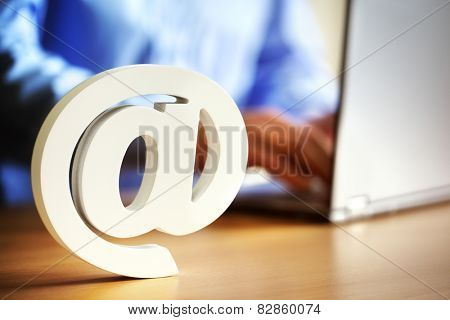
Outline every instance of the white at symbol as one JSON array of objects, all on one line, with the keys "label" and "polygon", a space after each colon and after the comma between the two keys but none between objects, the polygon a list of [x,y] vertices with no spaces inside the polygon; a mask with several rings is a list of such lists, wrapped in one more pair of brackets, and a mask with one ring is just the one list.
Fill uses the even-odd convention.
[{"label": "white at symbol", "polygon": [[[38,211],[45,225],[53,237],[64,247],[86,261],[107,271],[131,277],[152,278],[177,274],[177,267],[169,251],[165,248],[154,244],[135,246],[120,245],[107,241],[101,234],[122,238],[138,236],[155,229],[174,235],[184,235],[197,231],[216,220],[228,207],[236,195],[244,178],[247,155],[247,139],[245,134],[230,134],[226,131],[216,130],[209,131],[208,144],[208,153],[213,152],[215,157],[207,157],[205,167],[214,167],[213,171],[203,172],[197,184],[192,188],[194,160],[191,156],[181,160],[192,170],[188,172],[174,169],[175,159],[165,156],[164,146],[175,146],[173,130],[183,125],[196,138],[199,121],[211,128],[237,128],[240,133],[245,132],[245,125],[236,104],[220,86],[200,74],[174,67],[150,65],[137,65],[118,68],[97,75],[85,81],[73,89],[59,101],[49,114],[41,129],[36,142],[32,162],[32,181],[33,193]],[[130,206],[123,206],[118,185],[121,163],[128,146],[136,137],[144,138],[147,152],[153,155],[147,158],[146,167],[157,168],[144,174],[141,187],[135,199]],[[159,104],[156,109],[140,106],[127,106],[111,107],[119,102],[137,96],[137,91],[140,95],[161,94],[179,97],[182,103]],[[196,140],[180,136],[177,144],[185,150],[195,150]],[[169,134],[159,135],[155,133],[167,128]],[[163,163],[168,170],[159,170]],[[143,128],[152,128],[147,133]]]}]

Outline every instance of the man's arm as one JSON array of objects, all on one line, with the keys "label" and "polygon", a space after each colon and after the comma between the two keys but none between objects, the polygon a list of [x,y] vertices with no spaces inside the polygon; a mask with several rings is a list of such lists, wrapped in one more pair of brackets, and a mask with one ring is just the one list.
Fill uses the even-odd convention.
[{"label": "man's arm", "polygon": [[298,1],[275,1],[272,16],[268,28],[265,42],[258,61],[258,69],[253,88],[248,98],[247,105],[254,106],[266,105],[275,107],[296,121],[306,121],[335,111],[338,95],[337,80],[323,86],[333,78],[326,62],[322,40],[314,15],[307,1]]},{"label": "man's arm", "polygon": [[258,70],[253,89],[249,97],[248,104],[256,107],[243,114],[248,128],[250,148],[249,164],[261,166],[297,189],[309,189],[312,176],[320,177],[324,182],[329,183],[331,176],[332,146],[334,118],[333,114],[337,105],[338,94],[336,82],[324,85],[333,78],[327,67],[321,42],[321,36],[315,23],[314,17],[306,1],[284,1],[274,3],[273,15],[268,28],[267,35],[258,63]]}]

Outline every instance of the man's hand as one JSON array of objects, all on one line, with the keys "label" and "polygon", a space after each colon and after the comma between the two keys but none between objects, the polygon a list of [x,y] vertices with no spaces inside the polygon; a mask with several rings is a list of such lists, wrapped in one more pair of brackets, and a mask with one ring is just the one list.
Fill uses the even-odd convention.
[{"label": "man's hand", "polygon": [[306,190],[310,187],[311,177],[320,177],[326,184],[330,184],[332,172],[333,138],[332,134],[334,121],[332,115],[316,119],[309,123],[302,125],[297,125],[285,118],[280,117],[276,118],[277,113],[269,111],[256,111],[243,114],[247,129],[249,141],[249,166],[261,166],[274,176],[279,178],[297,190]]},{"label": "man's hand", "polygon": [[[249,153],[248,166],[257,166],[263,168],[275,177],[281,179],[294,189],[299,191],[308,190],[313,177],[319,177],[328,185],[331,180],[332,168],[334,115],[329,115],[322,117],[303,125],[298,125],[285,118],[277,117],[277,113],[273,111],[252,111],[243,114],[247,130],[249,145]],[[202,125],[200,125],[197,145],[196,160],[196,170],[202,171],[206,158],[207,143]]]}]

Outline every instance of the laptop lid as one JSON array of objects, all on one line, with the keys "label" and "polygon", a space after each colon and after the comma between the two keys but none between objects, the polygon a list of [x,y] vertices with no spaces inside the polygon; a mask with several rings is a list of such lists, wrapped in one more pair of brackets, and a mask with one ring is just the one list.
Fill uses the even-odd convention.
[{"label": "laptop lid", "polygon": [[340,220],[380,213],[443,200],[450,198],[450,58],[450,5],[437,0],[424,1],[418,0],[391,1],[387,0],[356,0],[349,3],[346,53],[336,153],[331,205],[331,220]]}]

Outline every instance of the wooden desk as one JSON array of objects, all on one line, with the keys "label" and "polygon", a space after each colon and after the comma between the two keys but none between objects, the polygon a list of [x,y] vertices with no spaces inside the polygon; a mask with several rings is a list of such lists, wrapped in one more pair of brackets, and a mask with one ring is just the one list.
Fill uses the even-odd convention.
[{"label": "wooden desk", "polygon": [[0,214],[0,296],[10,299],[193,299],[267,299],[420,299],[424,298],[437,299],[450,296],[450,203],[406,211],[401,213],[343,225],[344,229],[443,295],[438,294],[415,278],[333,225],[245,215],[237,213],[228,213],[209,227],[195,234],[181,238],[172,237],[157,232],[149,235],[155,242],[168,247],[178,263],[180,274],[176,277],[143,280],[129,279],[104,272],[72,256],[53,267],[29,284],[9,295],[15,289],[67,254],[50,236],[41,223],[35,209],[3,210]]}]

